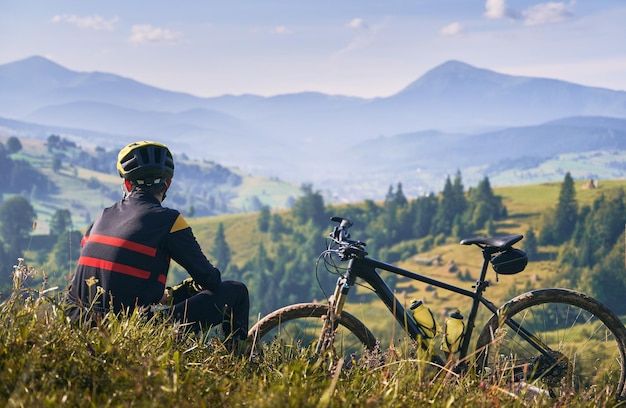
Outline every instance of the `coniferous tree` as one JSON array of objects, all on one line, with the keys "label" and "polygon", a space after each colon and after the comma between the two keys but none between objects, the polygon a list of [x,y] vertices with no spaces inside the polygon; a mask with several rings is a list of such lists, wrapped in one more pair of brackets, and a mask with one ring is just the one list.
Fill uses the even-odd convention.
[{"label": "coniferous tree", "polygon": [[374,201],[370,199],[366,199],[363,204],[365,208],[364,212],[370,215],[370,217],[375,218],[380,214],[381,210],[381,209]]},{"label": "coniferous tree", "polygon": [[556,237],[554,217],[554,210],[552,209],[547,211],[541,215],[542,222],[542,226],[539,235],[539,243],[545,245],[550,245],[556,242]]},{"label": "coniferous tree", "polygon": [[9,152],[3,143],[0,143],[0,193],[10,192],[10,180],[11,170],[13,166],[13,162],[10,156]]},{"label": "coniferous tree", "polygon": [[0,206],[0,273],[0,292],[10,281],[10,276],[11,266],[16,264],[18,258],[25,257],[23,252],[26,247],[27,239],[32,231],[33,226],[36,216],[34,209],[28,200],[21,196],[14,196],[6,199]]},{"label": "coniferous tree", "polygon": [[467,223],[465,223],[460,215],[456,215],[453,224],[452,235],[458,239],[460,240],[461,239],[466,238],[469,234],[469,229]]},{"label": "coniferous tree", "polygon": [[457,172],[453,183],[448,175],[447,177],[438,207],[437,213],[433,222],[433,229],[430,231],[435,235],[439,234],[448,235],[452,234],[452,229],[455,217],[462,215],[465,211],[467,207],[467,200],[464,194],[462,181],[460,172]]},{"label": "coniferous tree", "polygon": [[313,261],[324,248],[323,240],[320,239],[321,233],[320,228],[314,225],[311,220],[306,224],[294,227],[291,241],[293,250],[289,251],[288,260],[284,265],[284,271],[278,283],[279,291],[282,295],[277,301],[281,302],[281,306],[291,303],[306,301],[310,301],[317,295],[319,295],[319,287],[318,282],[324,285],[335,280],[328,274],[321,274],[316,277],[313,273]]},{"label": "coniferous tree", "polygon": [[624,231],[624,226],[626,223],[626,209],[624,204],[625,196],[623,189],[619,189],[614,196],[605,198],[602,206],[596,209],[592,215],[592,218],[595,222],[596,232],[594,239],[598,249],[601,249],[605,255],[613,246],[618,238]]},{"label": "coniferous tree", "polygon": [[399,182],[396,189],[394,201],[399,208],[403,208],[407,206],[408,205],[408,201],[405,195],[404,195],[401,182]]},{"label": "coniferous tree", "polygon": [[622,300],[626,291],[626,270],[624,262],[624,251],[623,244],[625,235],[621,235],[614,246],[609,251],[608,248],[606,254],[602,259],[600,263],[595,265],[592,270],[590,279],[591,291],[590,295],[594,297],[618,314],[622,314],[626,313],[626,303]]},{"label": "coniferous tree", "polygon": [[413,232],[413,228],[415,219],[414,209],[407,206],[399,209],[397,215],[397,238],[398,242],[399,242],[415,238],[415,236]]},{"label": "coniferous tree", "polygon": [[454,203],[455,209],[455,213],[459,215],[466,211],[467,207],[467,200],[465,196],[464,186],[463,186],[461,173],[459,169],[455,176],[453,184]]},{"label": "coniferous tree", "polygon": [[558,258],[559,266],[557,275],[552,277],[554,286],[568,286],[587,293],[601,301],[615,311],[624,310],[623,303],[623,294],[626,290],[626,275],[624,263],[624,225],[626,224],[625,197],[624,191],[620,189],[617,193],[610,196],[602,194],[594,201],[591,207],[587,206],[583,207],[577,217],[577,224],[570,240],[564,244],[560,246]]},{"label": "coniferous tree", "polygon": [[456,215],[454,190],[449,175],[446,179],[438,206],[437,211],[432,223],[431,234],[437,235],[442,233],[446,235],[450,234],[454,217]]},{"label": "coniferous tree", "polygon": [[395,200],[395,195],[393,190],[393,186],[390,185],[386,194],[384,201],[386,203],[394,202]]},{"label": "coniferous tree", "polygon": [[[604,194],[600,195],[593,203],[593,210],[586,206],[581,210],[576,227],[572,235],[571,244],[576,250],[575,265],[583,267],[593,267],[601,261],[615,244],[623,232],[626,221],[626,208],[624,204],[625,198],[624,192],[621,188],[613,197],[608,197]],[[570,262],[566,259],[561,259],[562,262]]]},{"label": "coniferous tree", "polygon": [[260,232],[266,232],[269,230],[270,220],[271,219],[270,210],[269,206],[265,205],[260,207],[257,223]]},{"label": "coniferous tree", "polygon": [[277,252],[278,256],[277,261],[271,260],[262,242],[260,243],[255,256],[245,264],[242,278],[247,284],[250,293],[255,295],[250,297],[250,312],[254,315],[264,315],[277,308],[277,299],[282,296],[274,280],[281,277],[272,277],[273,270],[284,272],[284,267],[275,268],[274,263],[279,264],[288,251],[285,247]]},{"label": "coniferous tree", "polygon": [[436,196],[432,193],[427,196],[417,198],[413,203],[414,211],[414,219],[413,230],[415,238],[421,238],[428,235],[432,228],[432,223],[437,213],[438,203]]},{"label": "coniferous tree", "polygon": [[0,206],[0,236],[13,252],[20,252],[23,248],[23,244],[32,231],[34,222],[36,218],[36,214],[32,206],[28,200],[21,196],[14,196],[5,200]]},{"label": "coniferous tree", "polygon": [[578,254],[575,258],[570,261],[573,266],[585,268],[586,267],[592,267],[595,262],[594,247],[593,238],[591,237],[595,235],[593,226],[590,225],[589,228],[586,229],[590,235],[586,235],[576,244],[571,244],[576,250],[571,252]]},{"label": "coniferous tree", "polygon": [[218,228],[214,240],[212,252],[212,255],[214,259],[215,265],[217,267],[223,272],[225,271],[230,263],[231,259],[231,250],[226,240],[225,236],[224,227],[223,223],[219,223]]},{"label": "coniferous tree", "polygon": [[533,229],[529,228],[524,235],[524,239],[522,242],[522,248],[526,253],[530,261],[536,260],[538,256],[538,244],[536,235]]},{"label": "coniferous tree", "polygon": [[571,239],[574,244],[577,245],[585,238],[585,226],[588,221],[588,217],[592,215],[591,207],[588,205],[584,205],[579,211],[575,228]]},{"label": "coniferous tree", "polygon": [[72,220],[70,211],[66,209],[57,209],[53,214],[50,220],[49,225],[50,231],[50,235],[57,236],[57,237],[69,229],[72,230]]},{"label": "coniferous tree", "polygon": [[503,219],[507,214],[506,208],[502,203],[502,199],[494,194],[487,176],[475,188],[471,188],[468,192],[468,218],[473,228],[478,229],[483,228],[489,218],[496,219]]},{"label": "coniferous tree", "polygon": [[314,191],[312,184],[302,184],[301,189],[303,195],[296,200],[292,208],[292,212],[295,218],[302,224],[306,224],[309,220],[313,221],[316,226],[324,226],[328,224],[328,217],[326,213],[323,198],[319,191]]},{"label": "coniferous tree", "polygon": [[392,245],[396,242],[397,236],[397,215],[398,205],[396,201],[397,197],[393,190],[393,186],[390,186],[385,199],[383,207],[383,223],[382,227],[385,232],[387,245]]},{"label": "coniferous tree", "polygon": [[575,227],[578,210],[578,205],[576,200],[575,187],[574,182],[569,172],[567,172],[564,179],[560,192],[556,209],[554,221],[555,223],[554,227],[555,237],[558,243],[564,242],[571,237]]},{"label": "coniferous tree", "polygon": [[280,239],[281,234],[288,232],[288,228],[285,225],[281,216],[277,214],[272,214],[271,216],[269,229],[270,235],[272,240],[276,241]]}]

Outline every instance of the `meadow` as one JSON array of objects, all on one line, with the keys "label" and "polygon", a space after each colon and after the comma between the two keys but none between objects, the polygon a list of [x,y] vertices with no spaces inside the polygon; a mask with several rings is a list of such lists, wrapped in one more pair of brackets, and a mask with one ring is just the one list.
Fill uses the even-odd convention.
[{"label": "meadow", "polygon": [[[330,369],[328,360],[314,355],[308,348],[290,357],[271,347],[262,357],[230,354],[218,337],[189,334],[179,325],[134,314],[120,319],[109,317],[97,327],[89,329],[74,327],[67,322],[63,314],[62,289],[48,288],[42,271],[17,265],[13,275],[13,291],[2,295],[0,306],[0,405],[9,407],[70,406],[116,407],[179,406],[331,407],[356,406],[478,406],[491,407],[616,406],[610,389],[590,400],[586,395],[566,396],[554,399],[547,396],[513,392],[505,382],[488,382],[471,372],[463,376],[434,367],[426,357],[414,353],[410,343],[398,342],[402,329],[395,324],[382,304],[373,301],[365,288],[346,309],[363,321],[380,339],[385,358],[383,364],[366,359]],[[278,249],[275,242],[268,242],[268,235],[257,231],[257,213],[246,213],[189,219],[202,248],[210,249],[216,232],[221,224],[233,255],[233,262],[241,268],[256,255],[259,244],[265,244],[269,253]],[[457,239],[447,239],[427,251],[402,259],[399,266],[458,285],[470,288],[477,275],[481,257],[476,249],[459,245]],[[509,217],[495,225],[499,234],[524,233],[530,228],[541,229],[543,212],[557,202],[560,182],[494,189],[508,209]],[[498,304],[531,288],[540,288],[556,267],[555,259],[559,248],[541,247],[539,259],[532,260],[524,273],[495,279],[493,274],[487,296]],[[440,319],[449,308],[469,307],[460,298],[401,280],[397,285],[398,295],[408,303],[414,298],[423,298]],[[584,189],[582,181],[575,183],[578,204],[590,204],[600,193],[623,187],[623,180],[606,180],[595,190]],[[174,264],[167,283],[178,282],[185,273]],[[251,325],[260,317],[259,312],[251,309]],[[439,263],[425,264],[422,259],[439,259]],[[288,220],[289,210],[276,210]],[[358,239],[358,225],[353,228],[354,239]],[[315,259],[311,259],[311,274],[314,270]],[[72,179],[61,171],[57,176]],[[340,212],[342,206],[334,206],[332,210]],[[80,178],[96,177],[87,173]],[[481,315],[478,325],[487,318]]]},{"label": "meadow", "polygon": [[472,374],[458,376],[451,371],[437,369],[418,355],[409,354],[406,347],[386,349],[384,363],[375,364],[365,359],[345,367],[340,364],[330,371],[326,358],[314,356],[308,349],[289,357],[270,348],[262,357],[230,354],[218,339],[186,334],[181,326],[154,319],[148,320],[136,314],[119,319],[107,318],[97,327],[89,330],[72,326],[64,319],[61,302],[37,289],[15,291],[0,307],[0,405],[8,407],[143,407],[166,406],[193,407],[238,406],[271,407],[400,407],[409,406],[552,407],[556,406],[587,407],[613,407],[615,402],[609,389],[593,399],[578,395],[555,399],[530,393],[516,394],[506,383],[488,382]]}]

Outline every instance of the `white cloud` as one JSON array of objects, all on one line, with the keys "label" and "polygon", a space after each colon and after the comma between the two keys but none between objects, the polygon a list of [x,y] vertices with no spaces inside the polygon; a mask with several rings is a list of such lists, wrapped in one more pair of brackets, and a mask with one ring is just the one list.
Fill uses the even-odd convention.
[{"label": "white cloud", "polygon": [[347,27],[354,29],[368,29],[369,27],[368,25],[363,19],[359,18],[355,18],[346,24]]},{"label": "white cloud", "polygon": [[522,13],[525,25],[537,25],[555,23],[560,22],[572,16],[573,14],[572,7],[562,2],[551,2],[547,3],[538,4],[529,8]]},{"label": "white cloud", "polygon": [[485,6],[486,10],[484,16],[491,19],[498,19],[506,17],[506,5],[505,0],[487,0]]},{"label": "white cloud", "polygon": [[454,22],[454,23],[449,24],[440,29],[439,33],[442,35],[447,36],[452,36],[460,34],[464,31],[464,29],[463,25],[458,22]]},{"label": "white cloud", "polygon": [[282,35],[292,34],[293,32],[291,29],[285,26],[277,26],[272,29],[272,33]]},{"label": "white cloud", "polygon": [[347,46],[335,53],[335,55],[339,55],[368,47],[372,41],[379,27],[372,27],[365,21],[361,18],[355,18],[344,25],[349,29],[354,31],[354,34]]},{"label": "white cloud", "polygon": [[572,0],[568,5],[564,2],[550,2],[537,4],[528,8],[524,11],[520,12],[507,6],[506,0],[486,0],[484,17],[491,19],[498,19],[509,18],[515,20],[519,20],[523,21],[524,25],[537,25],[555,23],[560,22],[574,15],[572,9],[575,0]]},{"label": "white cloud", "polygon": [[100,16],[81,16],[64,14],[62,15],[56,15],[52,18],[52,22],[57,23],[63,22],[72,24],[80,28],[99,30],[113,31],[115,25],[119,20],[118,16],[111,19],[107,20]]},{"label": "white cloud", "polygon": [[154,27],[148,24],[143,25],[134,25],[132,28],[132,33],[129,39],[130,42],[138,44],[149,43],[163,43],[173,45],[179,42],[182,38],[182,34],[178,32],[174,32],[168,29]]}]

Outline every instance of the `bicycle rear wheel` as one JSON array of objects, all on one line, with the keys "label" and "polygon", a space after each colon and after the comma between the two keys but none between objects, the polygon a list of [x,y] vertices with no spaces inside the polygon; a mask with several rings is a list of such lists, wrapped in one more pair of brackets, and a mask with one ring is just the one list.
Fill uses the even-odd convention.
[{"label": "bicycle rear wheel", "polygon": [[[624,386],[626,371],[626,330],[618,317],[601,303],[581,293],[565,289],[544,289],[529,292],[516,297],[503,306],[486,324],[477,341],[477,365],[480,373],[489,373],[491,378],[503,383],[532,385],[534,390],[542,390],[553,396],[575,395],[592,399],[606,393],[607,387],[619,400],[626,397]],[[545,357],[520,336],[518,331],[504,324],[509,317],[551,349],[552,361]]]},{"label": "bicycle rear wheel", "polygon": [[[324,304],[308,303],[290,305],[274,311],[255,324],[249,331],[249,339],[256,345],[256,349],[261,351],[279,348],[281,356],[298,356],[305,352],[311,352],[315,350],[314,344],[318,341],[327,315],[329,306]],[[337,320],[337,327],[332,348],[335,354],[340,357],[359,358],[365,354],[367,350],[373,350],[376,345],[376,338],[363,323],[351,314],[344,312]]]}]

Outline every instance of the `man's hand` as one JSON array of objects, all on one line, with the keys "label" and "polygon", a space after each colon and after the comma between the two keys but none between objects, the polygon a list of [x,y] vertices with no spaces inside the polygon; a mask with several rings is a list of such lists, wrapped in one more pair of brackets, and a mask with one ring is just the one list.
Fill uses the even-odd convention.
[{"label": "man's hand", "polygon": [[160,304],[168,306],[172,305],[173,296],[172,298],[172,288],[167,287],[169,288],[165,288],[164,293],[162,297],[159,302]]}]

